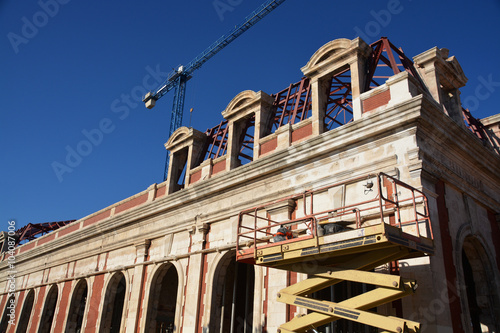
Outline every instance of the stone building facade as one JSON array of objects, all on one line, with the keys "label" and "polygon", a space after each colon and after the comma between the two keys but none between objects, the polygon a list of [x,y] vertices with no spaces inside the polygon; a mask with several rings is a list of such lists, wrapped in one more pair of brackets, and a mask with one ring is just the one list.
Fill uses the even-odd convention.
[{"label": "stone building facade", "polygon": [[[353,40],[338,39],[321,46],[302,69],[306,79],[295,88],[306,96],[280,108],[277,95],[248,91],[238,94],[222,113],[225,121],[211,133],[203,133],[191,128],[180,127],[165,144],[171,156],[167,181],[149,186],[146,190],[21,246],[15,249],[15,280],[11,279],[7,251],[2,254],[0,265],[0,332],[276,332],[280,324],[305,311],[276,301],[276,294],[284,287],[306,278],[305,274],[237,263],[235,257],[239,213],[248,208],[313,189],[365,175],[384,172],[424,192],[428,198],[436,255],[406,260],[379,269],[418,280],[419,287],[415,295],[377,308],[377,312],[422,322],[424,332],[471,332],[479,330],[494,332],[500,331],[500,164],[498,135],[500,119],[497,114],[482,121],[482,133],[467,128],[460,100],[460,89],[467,80],[457,60],[444,49],[433,48],[414,57],[413,62],[393,52],[405,68],[396,70],[390,54],[381,59],[394,71],[374,88],[373,54],[390,51],[387,44],[369,45],[359,38]],[[373,332],[370,328],[344,321],[320,329],[325,332]],[[294,206],[285,204],[269,208],[267,214],[286,221],[294,213]],[[357,286],[343,285],[327,293],[351,292]],[[335,118],[340,111],[349,119]],[[280,116],[294,121],[280,121]]]}]

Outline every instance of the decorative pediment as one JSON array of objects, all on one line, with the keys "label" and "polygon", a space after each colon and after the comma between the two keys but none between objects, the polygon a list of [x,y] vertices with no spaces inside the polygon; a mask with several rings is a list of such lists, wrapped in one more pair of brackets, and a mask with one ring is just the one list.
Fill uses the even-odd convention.
[{"label": "decorative pediment", "polygon": [[453,56],[446,59],[446,61],[453,70],[456,78],[460,83],[459,82],[460,87],[465,85],[468,80],[463,71],[458,61],[455,56]]},{"label": "decorative pediment", "polygon": [[190,129],[186,127],[180,127],[172,134],[165,145],[166,147],[168,146],[172,146],[183,141],[188,137],[190,133]]},{"label": "decorative pediment", "polygon": [[262,91],[256,92],[249,90],[245,90],[234,97],[230,102],[226,108],[222,113],[222,115],[225,119],[236,118],[240,118],[257,111],[258,107],[259,107],[263,104],[273,104],[273,99],[269,95]]},{"label": "decorative pediment", "polygon": [[358,38],[351,40],[343,38],[340,38],[327,43],[318,49],[312,56],[306,65],[301,69],[305,76],[311,77],[317,73],[323,72],[325,68],[330,68],[334,64],[346,65],[349,63],[349,59],[356,55],[360,52],[367,56],[371,51],[370,47],[362,40]]},{"label": "decorative pediment", "polygon": [[250,104],[251,102],[257,98],[257,93],[251,90],[246,90],[241,92],[232,99],[226,108],[224,112],[230,112],[230,111],[241,107],[241,106]]},{"label": "decorative pediment", "polygon": [[170,136],[169,140],[165,144],[165,148],[170,151],[173,152],[177,151],[193,143],[193,140],[205,140],[207,135],[197,130],[183,126],[179,128]]},{"label": "decorative pediment", "polygon": [[304,67],[311,68],[326,60],[327,58],[336,56],[343,51],[349,48],[351,44],[351,40],[345,38],[341,38],[329,42],[324,45],[317,50],[311,57],[309,61]]},{"label": "decorative pediment", "polygon": [[434,68],[438,70],[440,84],[447,89],[457,89],[463,87],[468,80],[455,56],[448,57],[449,53],[449,50],[445,48],[440,48],[434,47],[418,55],[413,58],[416,65],[421,68],[425,68],[428,70]]}]

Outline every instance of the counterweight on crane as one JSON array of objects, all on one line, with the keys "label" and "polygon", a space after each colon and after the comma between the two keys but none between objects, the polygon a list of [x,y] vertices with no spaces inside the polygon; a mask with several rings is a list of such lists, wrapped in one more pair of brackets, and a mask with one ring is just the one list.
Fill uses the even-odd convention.
[{"label": "counterweight on crane", "polygon": [[[185,66],[180,65],[170,73],[164,83],[153,92],[147,93],[143,99],[143,101],[148,109],[153,108],[157,100],[174,88],[175,88],[169,133],[169,138],[175,130],[181,126],[184,106],[186,87],[187,81],[192,77],[192,73],[199,68],[206,62],[238,37],[285,1],[286,0],[268,0],[260,6],[244,19],[243,23],[237,26],[228,33],[221,37]],[[166,180],[168,171],[168,154],[164,175],[164,180]]]}]

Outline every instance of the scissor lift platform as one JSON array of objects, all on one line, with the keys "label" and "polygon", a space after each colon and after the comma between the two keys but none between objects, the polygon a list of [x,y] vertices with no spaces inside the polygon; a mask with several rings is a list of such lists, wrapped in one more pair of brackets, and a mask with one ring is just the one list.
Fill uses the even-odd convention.
[{"label": "scissor lift platform", "polygon": [[293,239],[256,247],[256,252],[252,249],[240,250],[238,254],[238,261],[277,268],[300,262],[312,260],[328,266],[341,264],[352,261],[356,257],[363,253],[389,249],[398,253],[403,247],[408,249],[404,257],[398,259],[403,259],[434,254],[433,240],[425,237],[416,237],[410,234],[402,232],[400,228],[383,223],[382,224],[316,237],[305,237],[301,239]]},{"label": "scissor lift platform", "polygon": [[[308,309],[308,314],[294,319],[280,326],[279,332],[306,332],[311,329],[342,318],[373,326],[389,332],[420,332],[420,323],[365,311],[414,293],[417,282],[393,275],[371,272],[374,268],[392,261],[430,255],[434,254],[432,230],[428,214],[426,197],[422,192],[386,174],[378,174],[361,177],[288,197],[240,212],[237,254],[237,261],[307,274],[309,278],[284,289],[278,294],[278,301]],[[350,281],[371,284],[378,288],[338,303],[316,300],[306,296],[342,281]],[[301,216],[280,221],[274,220],[270,212],[281,203],[291,206],[295,209],[291,217]],[[293,237],[284,241],[275,236],[277,228],[288,227]],[[360,188],[366,199],[350,204],[347,197],[355,198]],[[339,205],[329,198],[340,191],[343,205]],[[322,203],[315,205],[315,198]]]}]

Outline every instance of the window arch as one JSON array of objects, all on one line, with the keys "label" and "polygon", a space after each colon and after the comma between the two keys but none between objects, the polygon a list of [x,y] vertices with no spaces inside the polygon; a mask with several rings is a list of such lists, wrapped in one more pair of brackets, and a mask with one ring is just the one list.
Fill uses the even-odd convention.
[{"label": "window arch", "polygon": [[6,332],[8,327],[8,323],[10,319],[9,313],[10,315],[10,309],[12,308],[11,304],[14,304],[15,307],[15,296],[13,295],[9,297],[5,305],[4,311],[1,319],[0,326],[0,332]]},{"label": "window arch", "polygon": [[35,294],[34,290],[30,290],[27,295],[24,302],[21,312],[20,316],[17,322],[17,326],[16,333],[23,333],[27,332],[28,326],[29,325],[34,302]]},{"label": "window arch", "polygon": [[65,332],[70,333],[78,333],[82,331],[82,328],[88,294],[88,286],[86,280],[82,278],[76,285],[74,289],[70,304],[66,326]]},{"label": "window arch", "polygon": [[178,272],[174,265],[168,263],[161,266],[156,272],[152,278],[148,304],[146,321],[145,332],[162,332],[169,333],[177,331],[176,323],[177,299],[179,280]]},{"label": "window arch", "polygon": [[214,273],[209,330],[211,332],[252,332],[253,327],[253,313],[255,277],[255,271],[253,265],[250,265],[236,262],[235,251],[230,251],[221,258]]},{"label": "window arch", "polygon": [[117,333],[121,332],[122,323],[127,285],[125,277],[123,273],[119,272],[114,274],[110,280],[106,289],[99,332],[106,333]]},{"label": "window arch", "polygon": [[49,290],[45,299],[43,310],[40,320],[41,320],[38,332],[41,333],[50,333],[53,322],[55,315],[56,308],[58,296],[58,289],[57,285],[53,285]]},{"label": "window arch", "polygon": [[468,236],[464,238],[461,256],[461,264],[465,289],[462,298],[466,300],[466,304],[461,305],[467,308],[469,323],[474,331],[497,331],[500,329],[499,325],[500,315],[500,296],[495,285],[495,273],[490,258],[481,241],[476,236]]}]

